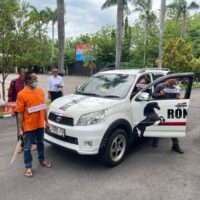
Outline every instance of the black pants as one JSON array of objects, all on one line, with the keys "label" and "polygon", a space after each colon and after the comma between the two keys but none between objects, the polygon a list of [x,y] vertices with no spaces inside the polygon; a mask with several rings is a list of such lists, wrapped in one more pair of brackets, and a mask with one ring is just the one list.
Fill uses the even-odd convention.
[{"label": "black pants", "polygon": [[60,91],[56,92],[50,91],[51,98],[51,102],[60,97],[63,96],[62,92]]},{"label": "black pants", "polygon": [[[171,138],[173,147],[175,145],[179,145],[179,143],[178,138]],[[156,143],[160,142],[159,141],[159,138],[153,138],[153,142]]]}]

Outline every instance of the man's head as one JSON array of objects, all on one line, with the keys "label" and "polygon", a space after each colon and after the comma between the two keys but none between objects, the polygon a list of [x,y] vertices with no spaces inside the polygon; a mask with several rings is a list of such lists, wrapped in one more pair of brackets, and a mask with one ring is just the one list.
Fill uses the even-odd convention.
[{"label": "man's head", "polygon": [[176,81],[176,79],[172,78],[171,78],[167,80],[167,85],[168,83],[169,87],[173,87],[175,85]]},{"label": "man's head", "polygon": [[37,87],[38,85],[38,79],[36,74],[32,72],[27,72],[25,75],[25,81],[26,85],[27,85],[32,88],[32,89]]},{"label": "man's head", "polygon": [[55,78],[58,74],[58,69],[55,67],[53,67],[52,70],[52,74]]},{"label": "man's head", "polygon": [[146,82],[145,78],[141,78],[143,79],[139,79],[138,83],[141,84],[146,84]]},{"label": "man's head", "polygon": [[20,78],[23,80],[24,80],[26,71],[27,71],[27,68],[23,65],[22,65],[18,67],[17,70],[18,73]]}]

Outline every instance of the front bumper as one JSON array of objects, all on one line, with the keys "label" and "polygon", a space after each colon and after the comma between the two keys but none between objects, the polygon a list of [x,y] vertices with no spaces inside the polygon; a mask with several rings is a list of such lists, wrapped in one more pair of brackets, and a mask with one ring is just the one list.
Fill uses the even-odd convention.
[{"label": "front bumper", "polygon": [[100,145],[104,134],[105,132],[105,125],[101,124],[92,125],[88,126],[73,126],[73,127],[61,125],[51,121],[49,121],[49,124],[62,128],[64,128],[66,132],[66,136],[59,136],[51,132],[49,134],[45,132],[44,138],[47,142],[52,143],[59,146],[75,151],[79,154],[84,155],[93,155],[98,154]]}]

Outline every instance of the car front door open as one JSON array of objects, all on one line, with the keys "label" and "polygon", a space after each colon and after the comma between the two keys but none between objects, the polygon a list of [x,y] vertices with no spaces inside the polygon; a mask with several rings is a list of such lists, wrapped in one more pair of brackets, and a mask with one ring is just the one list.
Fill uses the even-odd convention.
[{"label": "car front door open", "polygon": [[[191,90],[192,86],[193,78],[193,73],[183,73],[179,74],[173,74],[162,77],[158,79],[149,85],[141,91],[132,99],[131,103],[132,107],[133,127],[133,133],[138,136],[151,137],[184,137],[185,135],[187,119],[187,115],[189,106]],[[166,92],[177,93],[179,98],[161,98],[163,99],[153,97],[152,92],[148,92],[154,90],[159,84],[166,83],[170,79],[175,79],[176,83],[172,89],[166,89]]]}]

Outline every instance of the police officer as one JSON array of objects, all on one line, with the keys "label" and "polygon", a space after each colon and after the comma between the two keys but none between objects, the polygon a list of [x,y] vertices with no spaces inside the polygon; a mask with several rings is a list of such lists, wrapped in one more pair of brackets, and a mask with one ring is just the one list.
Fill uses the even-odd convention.
[{"label": "police officer", "polygon": [[[154,91],[152,95],[153,98],[160,99],[180,99],[180,90],[179,88],[175,86],[176,81],[177,80],[172,78],[170,79],[169,79],[165,82],[158,85],[157,86]],[[180,149],[179,143],[178,138],[172,138],[172,146],[171,150],[181,154],[185,153]],[[154,138],[153,141],[152,145],[154,148],[158,147],[159,138]]]}]

